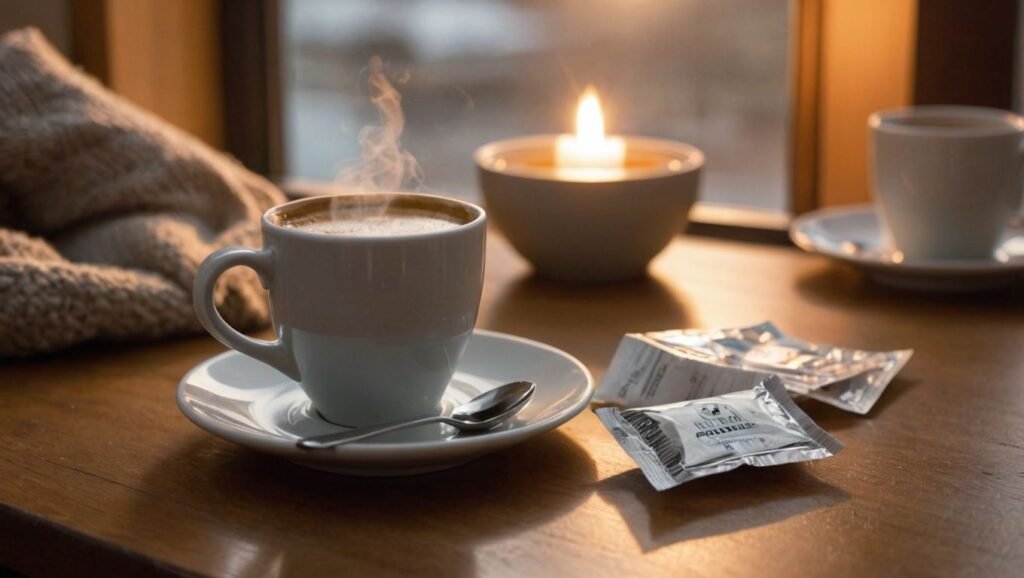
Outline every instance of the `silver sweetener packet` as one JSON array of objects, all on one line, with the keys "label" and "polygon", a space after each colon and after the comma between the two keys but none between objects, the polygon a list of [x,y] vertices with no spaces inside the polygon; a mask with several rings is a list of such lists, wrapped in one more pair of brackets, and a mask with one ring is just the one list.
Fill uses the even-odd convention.
[{"label": "silver sweetener packet", "polygon": [[791,393],[803,395],[854,413],[867,414],[893,378],[913,355],[913,349],[883,352],[859,350],[812,343],[786,336],[771,322],[748,327],[710,330],[674,330],[625,335],[595,396],[595,401],[623,405],[651,405],[715,395],[749,387],[765,374],[777,374]]},{"label": "silver sweetener packet", "polygon": [[660,492],[697,478],[729,471],[745,464],[759,467],[814,460],[833,456],[844,448],[842,444],[815,424],[791,399],[778,376],[770,375],[751,388],[718,396],[655,406],[625,409],[606,407],[596,409],[595,413],[621,446],[637,463],[650,483]]}]

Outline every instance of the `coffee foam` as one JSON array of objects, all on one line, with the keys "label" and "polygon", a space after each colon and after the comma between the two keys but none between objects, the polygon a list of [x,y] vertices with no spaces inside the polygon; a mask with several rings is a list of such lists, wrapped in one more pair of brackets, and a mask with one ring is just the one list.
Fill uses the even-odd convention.
[{"label": "coffee foam", "polygon": [[361,210],[341,211],[330,212],[307,217],[301,220],[286,223],[285,226],[319,234],[339,236],[359,236],[378,237],[423,234],[457,228],[461,224],[441,214],[418,212],[389,212],[381,214],[367,214]]}]

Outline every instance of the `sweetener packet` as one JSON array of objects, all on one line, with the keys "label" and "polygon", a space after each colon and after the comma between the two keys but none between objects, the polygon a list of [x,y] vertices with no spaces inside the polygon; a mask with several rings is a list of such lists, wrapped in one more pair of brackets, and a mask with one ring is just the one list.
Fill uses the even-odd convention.
[{"label": "sweetener packet", "polygon": [[729,471],[742,465],[769,466],[831,457],[843,448],[842,444],[819,427],[792,401],[779,377],[772,375],[750,389],[729,393],[719,396],[648,407],[621,409],[614,407],[597,408],[595,413],[621,446],[637,463],[650,483],[660,492],[697,478]]},{"label": "sweetener packet", "polygon": [[674,330],[625,335],[595,396],[595,401],[623,405],[650,405],[710,396],[751,387],[767,374],[777,374],[791,393],[803,395],[857,414],[867,414],[891,381],[912,356],[914,350],[866,351],[812,343],[786,336],[771,322],[746,327],[710,330]]}]

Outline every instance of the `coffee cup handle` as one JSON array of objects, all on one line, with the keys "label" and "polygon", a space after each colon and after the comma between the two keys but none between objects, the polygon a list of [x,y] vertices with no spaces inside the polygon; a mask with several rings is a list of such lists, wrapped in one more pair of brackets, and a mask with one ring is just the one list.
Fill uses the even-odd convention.
[{"label": "coffee cup handle", "polygon": [[198,270],[193,289],[193,304],[200,323],[215,338],[226,346],[269,365],[297,382],[301,380],[294,358],[289,348],[280,335],[276,341],[267,341],[250,338],[231,327],[215,308],[214,291],[216,282],[223,273],[234,266],[245,266],[255,270],[265,288],[273,275],[273,253],[268,250],[258,251],[246,248],[230,247],[216,251],[204,260]]}]

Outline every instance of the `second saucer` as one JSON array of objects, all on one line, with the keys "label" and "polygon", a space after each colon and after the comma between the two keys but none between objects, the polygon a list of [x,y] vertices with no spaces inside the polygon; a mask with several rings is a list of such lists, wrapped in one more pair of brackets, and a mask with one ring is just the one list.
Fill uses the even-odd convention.
[{"label": "second saucer", "polygon": [[1024,272],[1024,226],[1013,227],[990,259],[972,260],[927,260],[909,261],[883,246],[884,238],[879,220],[871,204],[823,209],[805,214],[794,220],[790,228],[790,237],[797,246],[809,252],[821,254],[834,260],[861,269],[874,280],[882,284],[902,289],[939,292],[971,291],[1006,287]]}]

